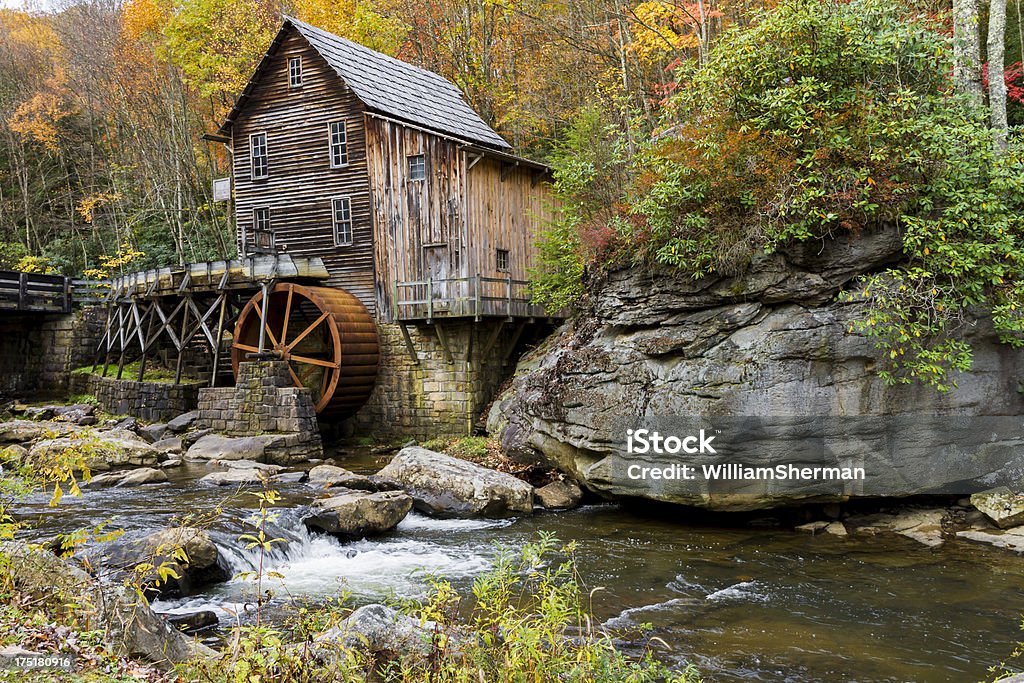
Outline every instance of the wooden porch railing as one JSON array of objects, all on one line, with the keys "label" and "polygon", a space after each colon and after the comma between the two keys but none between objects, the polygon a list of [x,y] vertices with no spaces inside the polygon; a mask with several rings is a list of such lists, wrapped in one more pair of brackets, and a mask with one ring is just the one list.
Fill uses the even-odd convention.
[{"label": "wooden porch railing", "polygon": [[486,277],[478,274],[474,276],[397,282],[392,291],[393,314],[396,321],[424,320],[429,323],[436,318],[472,318],[478,321],[485,317],[503,317],[509,319],[547,316],[542,306],[532,303],[528,282],[507,277]]}]

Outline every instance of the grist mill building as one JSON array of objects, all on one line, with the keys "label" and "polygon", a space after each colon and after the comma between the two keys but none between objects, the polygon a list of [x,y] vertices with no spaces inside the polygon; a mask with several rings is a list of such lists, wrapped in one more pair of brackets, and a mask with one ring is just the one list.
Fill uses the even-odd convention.
[{"label": "grist mill building", "polygon": [[[261,349],[291,361],[294,381],[312,388],[322,416],[352,416],[359,430],[398,434],[467,433],[509,370],[508,360],[528,341],[549,328],[551,318],[530,301],[526,279],[535,255],[536,233],[553,211],[548,167],[515,155],[509,145],[468,106],[455,86],[441,76],[374,51],[288,17],[218,132],[233,155],[233,198],[240,255],[322,266],[316,282],[308,271],[289,278],[277,272],[265,299],[259,293],[239,312],[233,338],[234,365]],[[325,315],[337,330],[325,336],[316,329],[295,343],[295,338]]]}]

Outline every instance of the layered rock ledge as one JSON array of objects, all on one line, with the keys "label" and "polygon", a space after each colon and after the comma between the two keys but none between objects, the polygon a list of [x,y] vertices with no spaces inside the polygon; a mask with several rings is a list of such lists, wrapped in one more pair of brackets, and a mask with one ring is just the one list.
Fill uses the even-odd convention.
[{"label": "layered rock ledge", "polygon": [[[859,275],[886,267],[901,257],[901,241],[894,227],[857,237],[801,244],[791,250],[757,258],[743,275],[696,280],[676,271],[625,270],[613,273],[592,290],[585,309],[521,362],[509,388],[494,402],[487,427],[512,457],[559,467],[593,492],[610,496],[643,498],[722,510],[753,509],[870,495],[910,495],[929,492],[966,493],[1021,479],[1020,437],[972,428],[972,419],[1024,415],[1021,381],[1024,376],[1024,355],[1000,343],[985,319],[976,320],[960,332],[974,347],[974,369],[957,377],[958,387],[944,394],[919,384],[888,385],[877,375],[883,361],[872,339],[849,331],[851,323],[866,312],[862,304],[838,302],[837,294]],[[657,420],[666,416],[834,419],[825,450],[837,465],[856,460],[886,477],[872,490],[851,484],[828,495],[758,480],[721,485],[699,478],[693,481],[637,480],[626,476],[629,464],[664,465],[667,459],[625,455],[625,428],[639,419]],[[804,446],[798,428],[745,437],[721,453],[694,458],[696,465],[734,461],[761,467],[796,461]]]}]

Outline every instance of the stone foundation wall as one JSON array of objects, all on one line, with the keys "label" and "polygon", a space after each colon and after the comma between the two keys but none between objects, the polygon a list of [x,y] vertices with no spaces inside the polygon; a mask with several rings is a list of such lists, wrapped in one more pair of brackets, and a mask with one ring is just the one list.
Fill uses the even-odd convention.
[{"label": "stone foundation wall", "polygon": [[[296,460],[299,452],[307,458],[323,456],[322,443],[310,389],[294,387],[285,361],[266,362],[247,362],[240,365],[238,378],[234,387],[204,388],[198,392],[198,426],[231,436],[282,435],[279,439],[268,440],[265,451],[271,461]],[[286,452],[289,457],[275,459],[276,451]]]},{"label": "stone foundation wall", "polygon": [[[355,432],[385,439],[405,437],[423,439],[446,435],[469,435],[477,428],[481,414],[510,373],[511,367],[504,361],[513,360],[515,323],[506,323],[498,330],[496,340],[489,350],[484,349],[500,321],[460,321],[436,323],[443,326],[453,360],[449,363],[433,325],[407,326],[419,361],[417,365],[409,352],[398,324],[377,324],[381,357],[377,383],[369,400],[353,419]],[[532,325],[519,336],[520,343],[537,334],[538,325]]]},{"label": "stone foundation wall", "polygon": [[99,405],[104,411],[117,415],[129,415],[151,422],[164,422],[196,408],[201,384],[187,383],[178,384],[158,382],[141,382],[89,374],[76,374],[71,375],[69,394],[90,394],[96,397]]},{"label": "stone foundation wall", "polygon": [[70,371],[91,362],[105,322],[105,310],[101,307],[91,307],[76,311],[69,315],[40,316],[36,315],[5,315],[0,318],[0,395],[7,397],[56,396],[68,393]]}]

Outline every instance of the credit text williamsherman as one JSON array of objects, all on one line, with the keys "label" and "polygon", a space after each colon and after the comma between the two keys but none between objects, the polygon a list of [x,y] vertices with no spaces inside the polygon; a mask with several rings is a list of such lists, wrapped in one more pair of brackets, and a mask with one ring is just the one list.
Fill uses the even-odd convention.
[{"label": "credit text williamsherman", "polygon": [[810,480],[855,481],[865,479],[865,470],[861,467],[803,467],[792,464],[781,464],[769,467],[758,467],[737,463],[728,463],[696,466],[675,463],[670,465],[655,467],[633,464],[628,467],[627,475],[630,479],[641,480],[695,480],[701,478],[708,480]]}]

